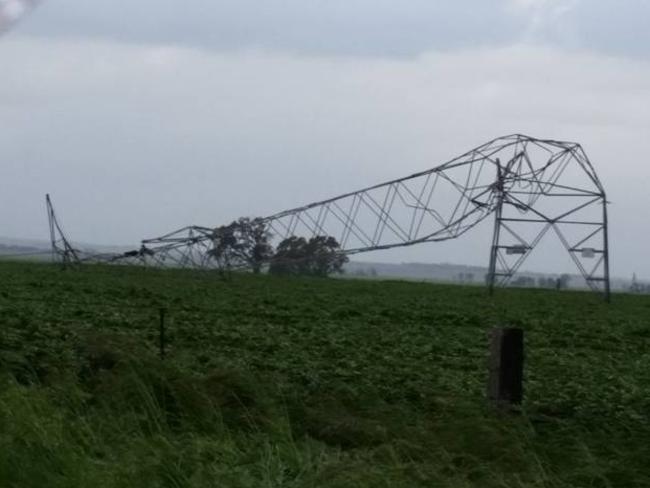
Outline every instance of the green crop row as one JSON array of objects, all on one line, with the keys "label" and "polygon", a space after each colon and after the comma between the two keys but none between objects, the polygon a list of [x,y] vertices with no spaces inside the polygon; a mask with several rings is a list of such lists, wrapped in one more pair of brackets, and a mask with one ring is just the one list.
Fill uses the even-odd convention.
[{"label": "green crop row", "polygon": [[[1,262],[0,267],[0,367],[5,378],[0,394],[0,481],[9,486],[141,486],[146,477],[148,486],[604,486],[650,486],[649,450],[650,430],[650,297],[617,294],[610,306],[590,293],[538,290],[501,290],[491,299],[482,288],[399,282],[235,275],[228,282],[206,272],[95,266],[65,271],[43,264]],[[505,416],[491,410],[486,402],[488,331],[494,326],[517,326],[525,329],[525,402],[519,415]],[[165,308],[166,360],[158,358],[159,309]],[[37,484],[50,473],[59,483]]]}]

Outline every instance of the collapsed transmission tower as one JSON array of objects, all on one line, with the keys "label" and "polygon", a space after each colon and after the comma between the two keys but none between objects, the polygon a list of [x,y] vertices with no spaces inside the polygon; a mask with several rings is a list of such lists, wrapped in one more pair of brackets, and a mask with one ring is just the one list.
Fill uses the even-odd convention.
[{"label": "collapsed transmission tower", "polygon": [[64,267],[80,263],[80,251],[76,250],[70,243],[64,233],[57,219],[55,211],[49,193],[46,196],[46,206],[48,217],[51,244],[52,256],[53,261],[60,261]]},{"label": "collapsed transmission tower", "polygon": [[[495,139],[435,168],[357,191],[282,212],[260,219],[270,230],[276,242],[294,236],[333,236],[339,241],[341,252],[351,254],[456,239],[493,215],[494,225],[487,279],[490,290],[508,283],[543,237],[550,232],[555,234],[590,288],[610,297],[607,208],[606,192],[582,147],[577,143],[538,139],[516,134]],[[217,267],[212,253],[217,237],[216,230],[210,227],[190,226],[155,239],[143,240],[140,249],[119,255],[83,258],[96,261],[206,268]]]}]

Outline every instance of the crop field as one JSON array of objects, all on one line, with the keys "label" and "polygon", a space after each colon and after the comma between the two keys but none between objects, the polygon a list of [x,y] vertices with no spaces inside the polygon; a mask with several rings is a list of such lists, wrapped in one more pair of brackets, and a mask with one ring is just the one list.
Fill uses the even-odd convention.
[{"label": "crop field", "polygon": [[[92,266],[64,271],[53,265],[0,261],[0,486],[13,487],[217,487],[650,487],[650,296],[616,294],[610,306],[590,293],[524,289],[499,290],[493,298],[482,288],[393,281],[293,278],[234,274],[227,282],[208,272]],[[486,401],[488,330],[507,325],[525,329],[525,399],[521,411],[506,414],[492,410]],[[160,309],[165,308],[165,355],[160,358]]]}]

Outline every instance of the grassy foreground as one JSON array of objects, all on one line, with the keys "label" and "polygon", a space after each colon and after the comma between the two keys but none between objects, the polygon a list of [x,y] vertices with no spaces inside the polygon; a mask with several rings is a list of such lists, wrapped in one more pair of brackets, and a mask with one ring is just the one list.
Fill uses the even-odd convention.
[{"label": "grassy foreground", "polygon": [[[201,272],[99,267],[64,272],[50,265],[0,262],[0,487],[415,487],[650,487],[650,297],[619,295],[609,307],[591,294],[537,290],[504,290],[490,300],[483,289],[413,283],[236,276],[227,283]],[[520,415],[500,415],[485,406],[487,332],[493,325],[518,325],[526,330],[526,401]],[[159,308],[167,308],[167,355],[163,362],[158,355]]]}]

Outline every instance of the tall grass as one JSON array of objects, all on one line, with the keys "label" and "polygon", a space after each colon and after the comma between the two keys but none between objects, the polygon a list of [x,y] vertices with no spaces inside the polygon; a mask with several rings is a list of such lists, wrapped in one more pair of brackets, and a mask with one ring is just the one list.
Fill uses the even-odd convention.
[{"label": "tall grass", "polygon": [[216,486],[239,487],[390,487],[403,486],[478,487],[641,486],[650,479],[642,467],[641,451],[629,458],[629,466],[615,466],[607,461],[611,432],[586,432],[562,422],[519,416],[502,416],[474,404],[439,399],[422,412],[384,403],[380,398],[358,397],[346,390],[292,399],[263,380],[243,371],[216,370],[206,375],[193,375],[142,350],[130,350],[125,344],[101,336],[102,351],[97,349],[97,337],[86,344],[75,369],[45,385],[38,380],[18,382],[5,372],[0,386],[0,487],[195,487]]},{"label": "tall grass", "polygon": [[[461,488],[650,487],[650,390],[647,313],[650,303],[646,297],[621,296],[609,307],[584,294],[511,289],[488,300],[481,289],[417,284],[238,276],[226,284],[192,272],[90,267],[66,274],[53,267],[0,262],[0,472],[0,487],[424,487]],[[498,323],[522,326],[527,336],[526,401],[520,415],[502,415],[486,407],[484,398],[486,329]],[[164,363],[157,356],[157,307],[170,306],[169,349]]]}]

